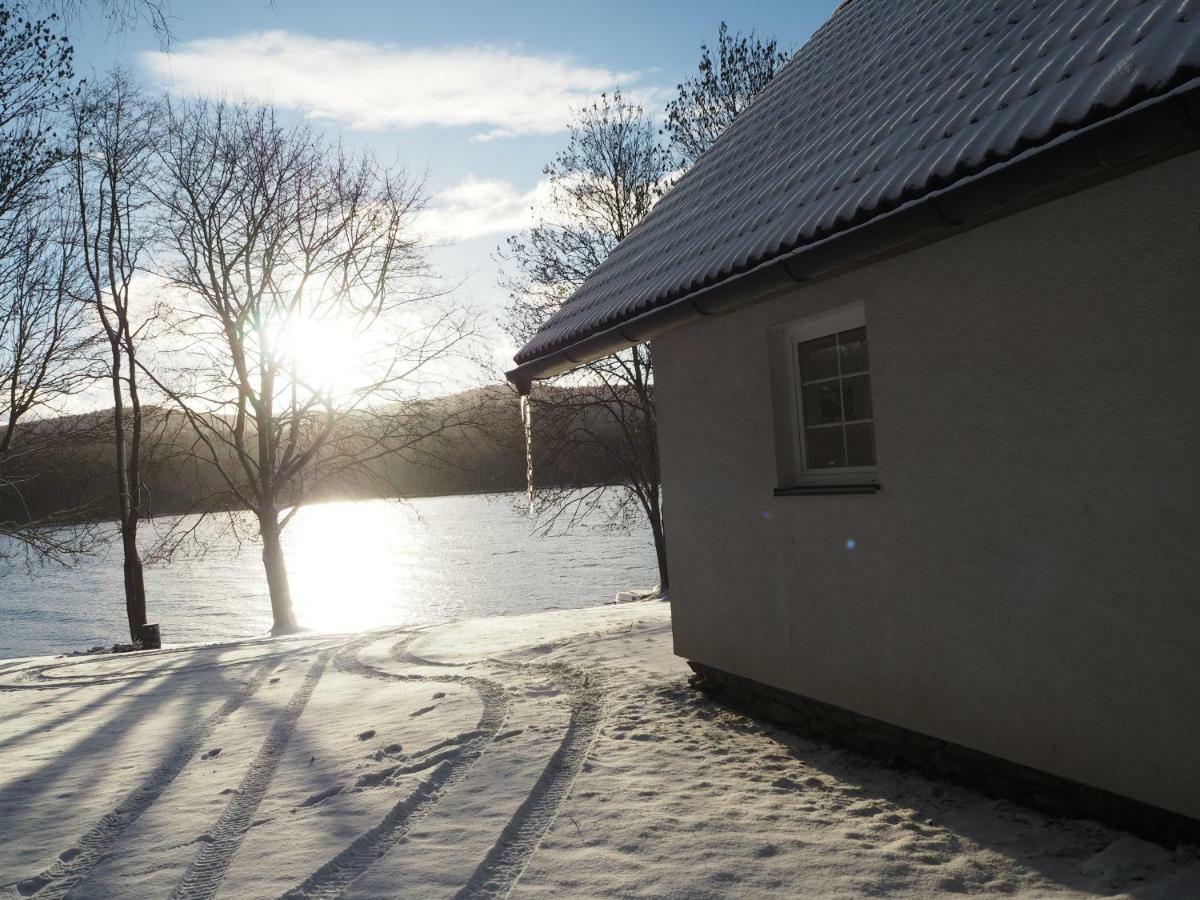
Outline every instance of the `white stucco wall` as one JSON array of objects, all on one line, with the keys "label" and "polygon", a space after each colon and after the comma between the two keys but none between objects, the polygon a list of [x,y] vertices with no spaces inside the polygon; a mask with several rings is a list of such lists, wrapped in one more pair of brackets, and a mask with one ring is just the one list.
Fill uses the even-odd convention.
[{"label": "white stucco wall", "polygon": [[[881,263],[657,338],[654,343],[676,650],[685,657],[842,707],[1193,816],[1200,816],[1200,154],[1191,154]],[[774,497],[776,466],[767,330],[791,319],[858,300],[866,301],[881,488],[877,495]]]}]

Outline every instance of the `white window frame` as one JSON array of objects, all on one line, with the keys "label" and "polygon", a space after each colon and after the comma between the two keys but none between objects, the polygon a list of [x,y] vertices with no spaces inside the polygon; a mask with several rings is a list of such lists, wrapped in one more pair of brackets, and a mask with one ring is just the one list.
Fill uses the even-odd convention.
[{"label": "white window frame", "polygon": [[[777,494],[817,492],[826,487],[832,492],[847,492],[851,488],[859,488],[864,492],[875,491],[879,485],[879,465],[814,469],[807,468],[803,404],[798,346],[803,342],[866,326],[865,304],[859,302],[791,321],[772,330],[771,362],[776,426],[776,443],[779,478]],[[870,354],[870,331],[868,327],[868,354]]]}]

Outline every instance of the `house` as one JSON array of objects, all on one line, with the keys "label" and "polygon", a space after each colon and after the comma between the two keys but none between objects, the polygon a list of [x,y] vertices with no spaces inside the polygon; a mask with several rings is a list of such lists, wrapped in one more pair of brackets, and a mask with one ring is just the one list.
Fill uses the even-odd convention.
[{"label": "house", "polygon": [[518,388],[634,343],[653,339],[675,646],[709,688],[764,711],[1051,806],[1196,824],[1200,798],[1200,2],[1182,0],[848,0],[519,355],[510,379]]}]

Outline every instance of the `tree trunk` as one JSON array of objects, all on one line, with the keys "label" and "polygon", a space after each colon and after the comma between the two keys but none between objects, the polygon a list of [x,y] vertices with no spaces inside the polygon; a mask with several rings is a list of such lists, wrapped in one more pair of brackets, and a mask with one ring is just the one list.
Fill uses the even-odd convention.
[{"label": "tree trunk", "polygon": [[659,594],[666,596],[669,589],[665,531],[660,518],[651,522],[659,575]]},{"label": "tree trunk", "polygon": [[127,615],[131,638],[136,643],[142,639],[142,626],[147,623],[146,596],[143,573],[143,566],[136,542],[137,519],[135,518],[127,523],[123,523],[121,528],[124,559],[124,584]]},{"label": "tree trunk", "polygon": [[258,515],[263,545],[262,556],[267,578],[273,615],[272,635],[295,633],[299,628],[294,616],[288,578],[281,541],[281,531],[274,510],[269,510]]},{"label": "tree trunk", "polygon": [[128,365],[128,388],[131,418],[131,434],[128,449],[122,447],[126,474],[125,483],[127,502],[123,511],[122,532],[127,611],[132,631],[136,620],[138,634],[134,641],[142,640],[145,626],[148,622],[146,596],[143,574],[143,565],[137,545],[137,533],[141,517],[141,469],[142,411],[136,376],[136,362],[132,340],[128,334],[128,324],[126,316],[121,322],[124,332],[125,354]]},{"label": "tree trunk", "polygon": [[136,363],[132,339],[128,335],[128,318],[122,318],[122,328],[125,333],[125,353],[128,364],[128,389],[131,417],[131,434],[128,448],[121,447],[126,475],[124,484],[127,500],[123,510],[122,532],[126,602],[131,631],[136,627],[135,643],[143,639],[144,627],[148,622],[146,596],[143,573],[143,565],[137,545],[137,533],[141,515],[141,462],[142,412],[136,376]]},{"label": "tree trunk", "polygon": [[658,558],[659,568],[659,593],[665,596],[671,585],[667,575],[667,535],[666,528],[662,527],[662,484],[656,477],[647,487],[646,494],[646,503],[641,504],[646,511],[646,516],[650,523],[650,534],[654,535],[654,556]]},{"label": "tree trunk", "polygon": [[126,612],[131,641],[141,643],[142,626],[146,624],[146,600],[142,564],[136,542],[139,513],[134,504],[131,492],[124,400],[120,378],[122,360],[120,350],[115,338],[110,338],[112,345],[112,360],[111,379],[114,401],[114,432],[118,503],[124,563],[123,568]]}]

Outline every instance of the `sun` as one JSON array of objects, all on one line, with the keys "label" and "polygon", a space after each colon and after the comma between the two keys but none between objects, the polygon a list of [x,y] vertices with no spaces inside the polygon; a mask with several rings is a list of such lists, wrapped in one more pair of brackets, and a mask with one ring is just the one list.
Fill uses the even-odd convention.
[{"label": "sun", "polygon": [[[359,631],[384,626],[406,611],[404,588],[411,559],[405,548],[422,542],[417,520],[392,502],[380,501],[342,501],[305,506],[287,530],[285,540],[292,591],[297,617],[306,627],[325,632]],[[333,558],[345,562],[345,566],[329,564]]]},{"label": "sun", "polygon": [[336,397],[344,397],[362,386],[370,361],[371,353],[367,336],[356,331],[353,323],[333,316],[325,319],[293,318],[287,323],[280,337],[281,356],[288,368],[295,367],[297,379],[308,391]]}]

